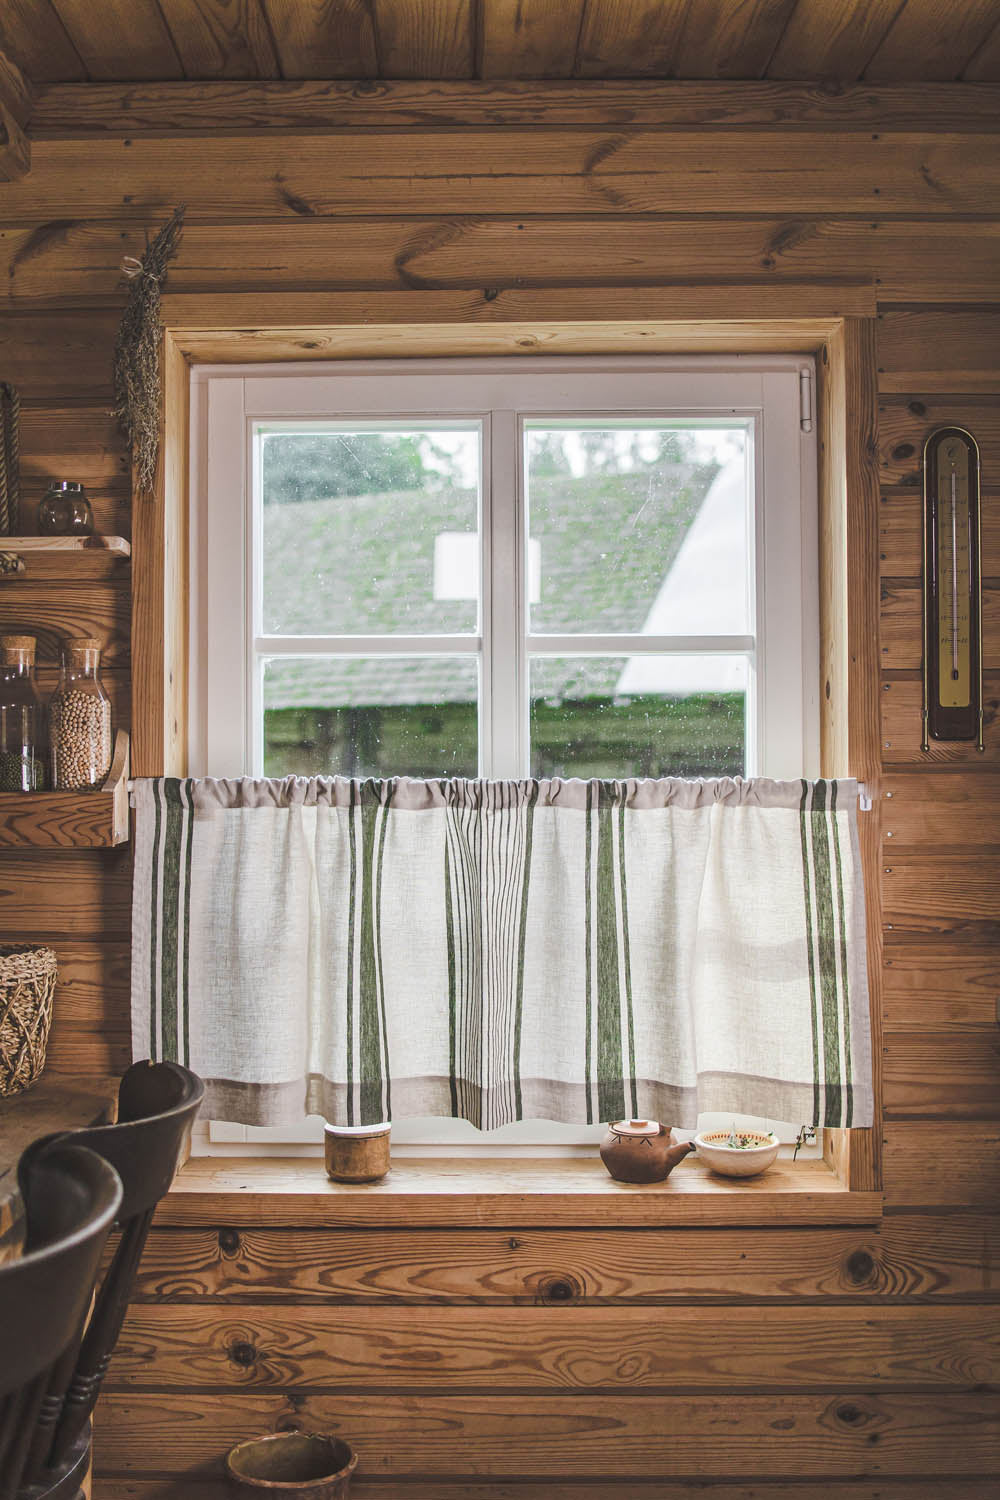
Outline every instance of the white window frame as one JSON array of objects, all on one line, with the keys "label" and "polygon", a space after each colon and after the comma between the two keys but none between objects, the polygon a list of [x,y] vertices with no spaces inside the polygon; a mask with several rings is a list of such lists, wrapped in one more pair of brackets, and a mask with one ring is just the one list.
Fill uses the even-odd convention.
[{"label": "white window frame", "polygon": [[[820,682],[816,424],[803,420],[802,389],[816,378],[812,360],[800,355],[592,356],[382,360],[246,365],[196,365],[191,370],[189,766],[192,775],[260,774],[262,717],[255,657],[278,643],[260,634],[260,573],[252,523],[259,496],[248,506],[257,422],[434,422],[472,418],[483,421],[483,478],[480,521],[483,564],[479,634],[456,636],[298,638],[294,649],[304,654],[480,654],[480,773],[513,778],[527,775],[528,655],[749,652],[747,774],[786,778],[818,776]],[[748,421],[755,504],[751,567],[756,608],[755,630],[749,637],[533,636],[523,627],[523,480],[514,435],[524,417],[629,416]],[[590,1154],[603,1126],[578,1132],[540,1121],[507,1128],[492,1142],[469,1144],[465,1121],[393,1125],[394,1153],[445,1151],[449,1154]],[[316,1121],[295,1132],[211,1122],[195,1142],[196,1153],[316,1153],[322,1135]],[[521,705],[520,715],[492,713],[501,693]]]},{"label": "white window frame", "polygon": [[[747,774],[786,778],[819,774],[818,554],[815,433],[799,420],[803,372],[812,378],[811,362],[800,356],[560,356],[548,358],[378,360],[234,367],[202,365],[192,368],[192,459],[190,728],[189,765],[195,775],[261,774],[262,750],[259,655],[285,651],[303,655],[478,655],[480,659],[480,774],[515,778],[528,775],[528,656],[627,655],[711,652],[749,653]],[[518,424],[528,417],[635,417],[749,421],[748,453],[753,466],[755,630],[747,636],[531,635],[523,625],[523,477],[516,457]],[[468,635],[267,637],[260,630],[260,565],[253,521],[260,504],[248,505],[258,422],[435,422],[472,419],[483,427],[482,546],[480,632]],[[493,713],[494,705],[517,703],[520,711]]]}]

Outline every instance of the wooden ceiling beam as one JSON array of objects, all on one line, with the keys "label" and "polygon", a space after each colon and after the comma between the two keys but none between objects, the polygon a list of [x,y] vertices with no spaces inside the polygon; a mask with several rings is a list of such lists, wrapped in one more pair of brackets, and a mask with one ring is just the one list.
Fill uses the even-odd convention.
[{"label": "wooden ceiling beam", "polygon": [[565,125],[614,128],[739,129],[898,131],[966,134],[1000,129],[1000,86],[992,84],[859,85],[836,91],[809,83],[591,80],[424,81],[264,80],[110,84],[63,84],[38,87],[31,117],[31,135],[37,137],[168,135],[184,133],[341,130],[345,129]]},{"label": "wooden ceiling beam", "polygon": [[0,48],[0,180],[9,181],[24,177],[30,169],[30,143],[25,131],[32,105],[32,93],[30,85],[12,58]]}]

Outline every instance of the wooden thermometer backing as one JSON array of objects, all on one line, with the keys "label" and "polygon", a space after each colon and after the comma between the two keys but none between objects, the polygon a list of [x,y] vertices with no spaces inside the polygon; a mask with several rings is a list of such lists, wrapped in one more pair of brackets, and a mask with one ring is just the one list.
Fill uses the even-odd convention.
[{"label": "wooden thermometer backing", "polygon": [[929,750],[929,739],[944,741],[976,741],[978,749],[983,751],[981,588],[980,464],[977,442],[967,430],[957,427],[942,427],[931,434],[925,443],[923,470],[924,521],[923,632],[923,750]]}]

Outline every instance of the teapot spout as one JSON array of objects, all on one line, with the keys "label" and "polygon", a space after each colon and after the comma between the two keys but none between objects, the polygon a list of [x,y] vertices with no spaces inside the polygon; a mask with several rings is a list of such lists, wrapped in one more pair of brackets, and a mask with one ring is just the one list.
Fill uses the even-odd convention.
[{"label": "teapot spout", "polygon": [[685,1158],[696,1149],[693,1141],[681,1143],[671,1148],[666,1157],[667,1175]]}]

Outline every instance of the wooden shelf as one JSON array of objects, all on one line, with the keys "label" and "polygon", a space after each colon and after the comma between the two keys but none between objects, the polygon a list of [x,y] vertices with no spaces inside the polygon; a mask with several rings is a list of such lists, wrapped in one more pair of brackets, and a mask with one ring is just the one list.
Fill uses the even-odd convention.
[{"label": "wooden shelf", "polygon": [[116,736],[112,765],[104,785],[97,791],[16,792],[0,793],[0,848],[66,849],[71,848],[108,848],[127,842],[129,834],[128,782],[129,772],[129,734],[120,729]]},{"label": "wooden shelf", "polygon": [[118,535],[26,536],[0,536],[0,553],[15,553],[23,567],[19,573],[0,576],[0,583],[16,581],[27,576],[42,578],[77,578],[82,574],[89,577],[109,574],[129,560],[132,547],[127,539]]},{"label": "wooden shelf", "polygon": [[31,536],[0,535],[0,551],[16,552],[26,555],[55,553],[103,552],[129,558],[131,551],[130,542],[123,537],[111,535]]}]

